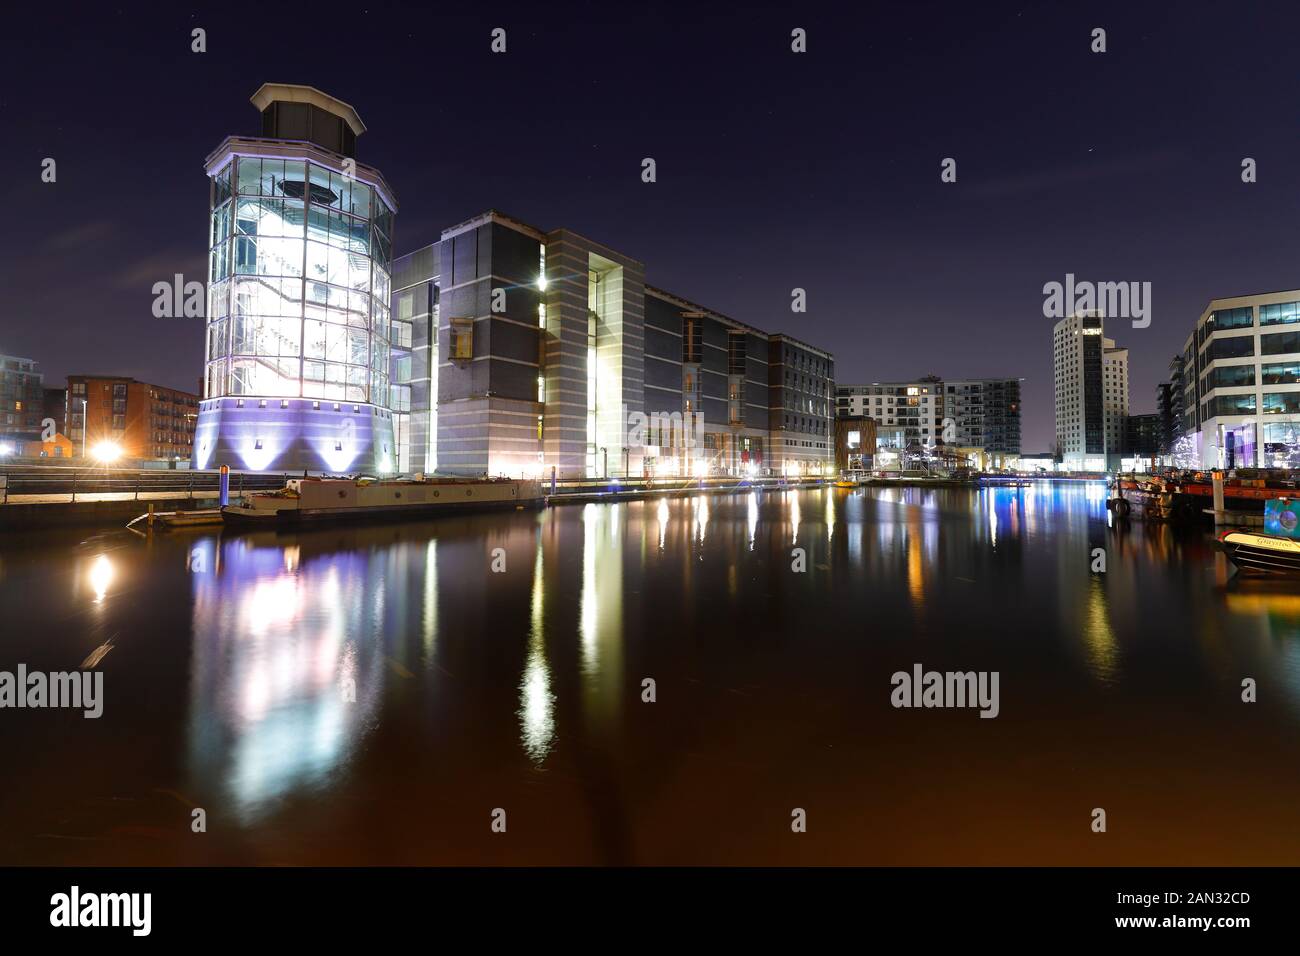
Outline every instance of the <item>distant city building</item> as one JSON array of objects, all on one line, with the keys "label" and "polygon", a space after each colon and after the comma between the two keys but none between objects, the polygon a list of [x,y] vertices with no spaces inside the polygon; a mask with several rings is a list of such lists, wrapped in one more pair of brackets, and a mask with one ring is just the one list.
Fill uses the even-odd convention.
[{"label": "distant city building", "polygon": [[940,379],[933,376],[909,382],[875,383],[868,385],[836,385],[837,415],[849,417],[871,417],[879,424],[878,437],[892,445],[895,441],[893,436],[885,437],[895,428],[903,444],[916,443],[929,449],[942,439],[941,424],[943,413],[943,399]]},{"label": "distant city building", "polygon": [[251,99],[263,117],[261,137],[228,136],[205,160],[210,187],[209,261],[205,383],[193,458],[195,466],[384,473],[397,466],[390,395],[390,274],[395,198],[379,170],[355,161],[355,142],[366,129],[353,107],[310,86],[264,84]]},{"label": "distant city building", "polygon": [[[876,383],[869,385],[840,385],[836,387],[836,417],[872,417],[879,424],[878,441],[882,448],[905,448],[910,442],[932,449],[938,444],[965,449],[978,449],[985,453],[985,463],[998,467],[1021,452],[1021,420],[1020,379],[941,379],[935,375],[914,382]],[[891,434],[892,429],[900,429],[897,435]]]},{"label": "distant city building", "polygon": [[40,436],[42,420],[44,416],[44,400],[43,377],[35,360],[0,354],[0,437],[7,438],[6,445],[16,447],[15,442],[31,440]]},{"label": "distant city building", "polygon": [[1160,439],[1162,433],[1161,416],[1158,412],[1149,414],[1131,415],[1126,419],[1123,453],[1126,457],[1136,457],[1153,460],[1159,456]]},{"label": "distant city building", "polygon": [[1105,337],[1104,318],[1096,314],[1070,316],[1057,322],[1053,331],[1055,410],[1057,447],[1065,470],[1100,471],[1118,467],[1123,451],[1129,406],[1127,349],[1116,347],[1115,342]]},{"label": "distant city building", "polygon": [[563,478],[709,474],[817,474],[829,472],[833,458],[832,409],[833,356],[787,335],[769,333],[645,283],[645,266],[626,255],[566,229],[544,230],[492,210],[443,231],[441,240],[394,262],[394,340],[410,341],[406,354],[395,353],[394,387],[409,393],[409,413],[397,413],[398,459],[404,471],[472,475],[556,475]]},{"label": "distant city building", "polygon": [[107,442],[115,446],[122,459],[152,459],[165,460],[186,459],[191,456],[200,400],[195,394],[138,381],[130,377],[71,375],[68,379],[66,413],[67,435],[75,455],[93,455],[97,446]]},{"label": "distant city building", "polygon": [[1212,299],[1186,342],[1183,355],[1183,429],[1175,451],[1191,464],[1209,468],[1263,467],[1300,468],[1300,290]]}]

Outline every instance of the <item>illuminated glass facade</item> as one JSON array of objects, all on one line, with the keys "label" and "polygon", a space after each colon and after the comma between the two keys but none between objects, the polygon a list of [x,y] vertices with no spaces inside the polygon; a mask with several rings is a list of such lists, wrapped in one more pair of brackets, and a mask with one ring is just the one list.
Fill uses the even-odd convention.
[{"label": "illuminated glass facade", "polygon": [[389,405],[389,312],[392,211],[370,185],[313,162],[266,157],[237,156],[213,176],[206,396],[291,396]]},{"label": "illuminated glass facade", "polygon": [[311,141],[312,130],[335,124],[329,143],[340,144],[337,128],[349,122],[363,130],[352,109],[309,87],[264,87],[253,100],[266,99],[264,128],[277,133],[277,121],[308,141],[281,138],[227,139],[208,161],[211,195],[204,402],[195,447],[196,465],[290,470],[384,472],[395,468],[390,386],[391,364],[390,306],[394,204],[376,172]]},{"label": "illuminated glass facade", "polygon": [[1300,330],[1300,289],[1211,301],[1185,344],[1183,365],[1185,385],[1183,429],[1185,458],[1203,467],[1240,468],[1300,468]]}]

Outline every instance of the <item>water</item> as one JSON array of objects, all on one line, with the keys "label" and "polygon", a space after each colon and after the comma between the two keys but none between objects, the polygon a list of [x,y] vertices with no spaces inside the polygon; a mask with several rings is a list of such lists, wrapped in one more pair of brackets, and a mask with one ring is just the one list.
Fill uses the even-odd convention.
[{"label": "water", "polygon": [[[398,525],[288,533],[50,534],[0,543],[0,669],[69,670],[104,644],[105,715],[96,721],[68,711],[0,710],[0,863],[239,864],[739,863],[764,864],[1042,863],[1295,864],[1300,849],[1300,594],[1295,586],[1228,584],[1209,535],[1153,526],[1109,527],[1100,484],[1026,489],[829,489],[565,507]],[[919,663],[935,670],[998,670],[1001,714],[891,708],[891,674]],[[1258,681],[1258,703],[1240,701],[1244,677]],[[794,808],[807,812],[807,833],[790,832]],[[206,811],[207,833],[191,833],[194,807]],[[793,547],[806,549],[807,572],[792,572]],[[1096,807],[1107,810],[1107,833],[1089,828]],[[1105,548],[1107,572],[1093,573],[1093,548]],[[506,833],[491,832],[494,809],[506,811]],[[655,703],[642,701],[644,679],[655,680]]]}]

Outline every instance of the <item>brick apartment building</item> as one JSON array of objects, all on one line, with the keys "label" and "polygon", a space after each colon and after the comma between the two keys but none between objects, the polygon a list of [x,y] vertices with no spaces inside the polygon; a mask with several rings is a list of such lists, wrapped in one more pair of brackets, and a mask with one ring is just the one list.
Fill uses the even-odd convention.
[{"label": "brick apartment building", "polygon": [[[84,448],[89,452],[102,442],[112,442],[120,448],[122,459],[188,459],[192,453],[194,429],[198,411],[199,395],[141,382],[129,377],[73,375],[68,377],[66,414],[67,434],[79,456]],[[83,400],[86,420],[83,440]]]}]

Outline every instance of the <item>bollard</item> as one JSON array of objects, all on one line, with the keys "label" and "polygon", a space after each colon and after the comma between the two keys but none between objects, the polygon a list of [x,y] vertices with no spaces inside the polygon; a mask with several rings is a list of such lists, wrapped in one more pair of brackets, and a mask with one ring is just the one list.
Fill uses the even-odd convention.
[{"label": "bollard", "polygon": [[220,467],[219,490],[219,507],[226,507],[229,503],[229,465],[223,465]]},{"label": "bollard", "polygon": [[1225,512],[1224,493],[1224,475],[1222,471],[1216,469],[1212,474],[1214,519],[1216,526],[1226,524],[1227,520]]},{"label": "bollard", "polygon": [[155,507],[153,502],[148,503],[147,525],[151,528],[153,527],[155,515]]}]

